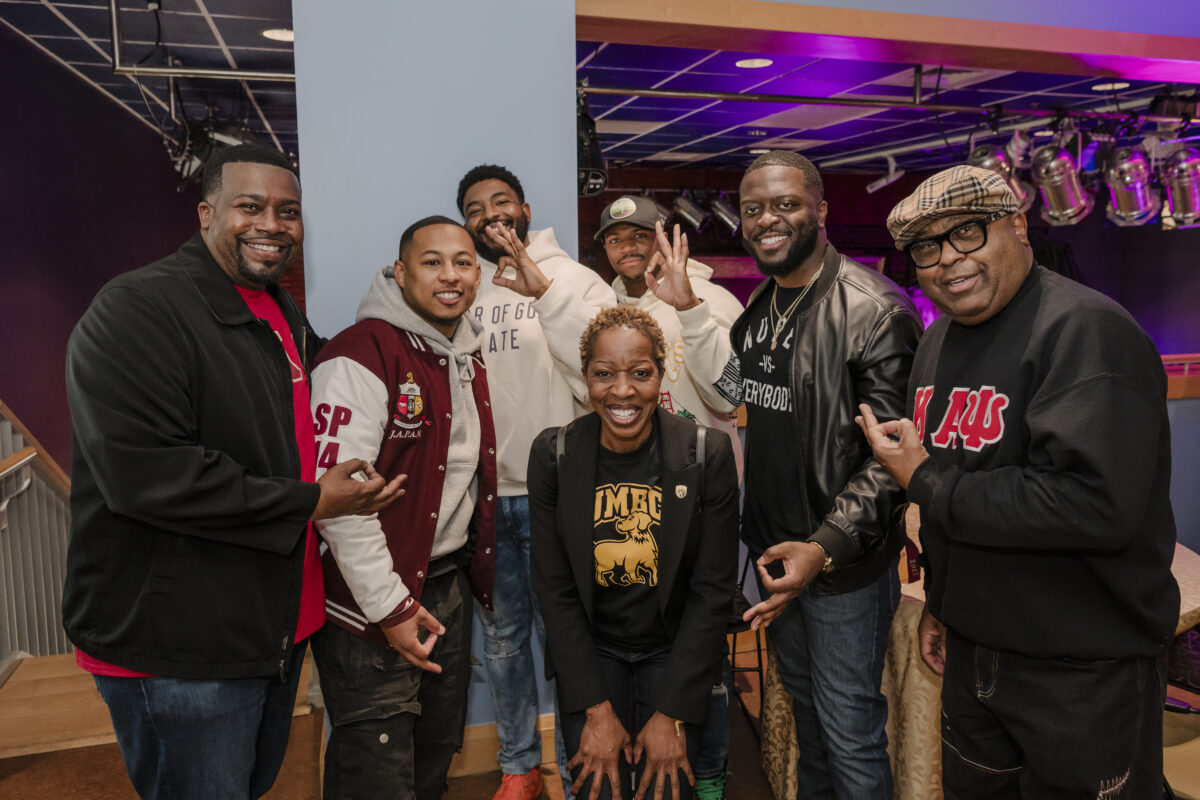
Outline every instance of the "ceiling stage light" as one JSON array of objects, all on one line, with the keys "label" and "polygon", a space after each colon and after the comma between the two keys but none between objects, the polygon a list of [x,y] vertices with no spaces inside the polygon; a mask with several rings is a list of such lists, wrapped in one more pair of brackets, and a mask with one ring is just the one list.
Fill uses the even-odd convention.
[{"label": "ceiling stage light", "polygon": [[586,85],[586,81],[577,86],[577,194],[582,197],[592,197],[601,194],[607,185],[608,176],[595,123],[589,112],[586,96],[583,89]]},{"label": "ceiling stage light", "polygon": [[735,66],[744,69],[755,69],[764,68],[770,66],[774,63],[772,59],[764,58],[750,58],[739,60],[735,62]]},{"label": "ceiling stage light", "polygon": [[1034,182],[1039,188],[1044,204],[1041,214],[1042,220],[1053,226],[1062,226],[1075,224],[1087,216],[1092,209],[1095,199],[1081,187],[1078,168],[1069,152],[1058,144],[1050,144],[1037,148],[1032,157],[1032,174]]},{"label": "ceiling stage light", "polygon": [[274,28],[262,31],[262,36],[271,40],[285,42],[294,42],[294,30],[285,28]]},{"label": "ceiling stage light", "polygon": [[1111,201],[1105,216],[1117,226],[1135,226],[1144,224],[1155,218],[1161,209],[1161,199],[1151,186],[1153,176],[1148,157],[1141,149],[1129,147],[1120,147],[1113,152],[1104,171],[1105,180],[1109,188]]},{"label": "ceiling stage light", "polygon": [[1170,215],[1179,227],[1192,227],[1200,225],[1200,150],[1193,148],[1182,148],[1167,158],[1162,168],[1162,180],[1167,189],[1167,207]]},{"label": "ceiling stage light", "polygon": [[890,185],[904,176],[905,170],[897,167],[894,156],[890,155],[886,157],[888,168],[887,173],[869,184],[865,187],[865,191],[869,194],[874,193]]},{"label": "ceiling stage light", "polygon": [[1033,186],[1017,177],[1012,160],[1003,146],[992,144],[985,144],[977,147],[969,154],[967,162],[969,165],[993,171],[1000,175],[1006,182],[1016,198],[1019,212],[1024,213],[1030,209],[1035,198],[1035,192]]}]

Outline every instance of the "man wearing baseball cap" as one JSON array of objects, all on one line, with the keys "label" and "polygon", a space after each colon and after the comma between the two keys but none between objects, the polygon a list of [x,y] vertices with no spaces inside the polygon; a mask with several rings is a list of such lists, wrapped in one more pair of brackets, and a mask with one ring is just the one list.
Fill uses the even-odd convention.
[{"label": "man wearing baseball cap", "polygon": [[927,602],[919,630],[923,659],[943,677],[943,782],[947,798],[1158,797],[1162,779],[1162,706],[1165,693],[1165,652],[1174,632],[1181,600],[1170,570],[1176,532],[1168,493],[1171,461],[1164,372],[1157,348],[1126,311],[1112,300],[1034,263],[1026,220],[1004,180],[988,170],[959,165],[930,178],[890,212],[888,229],[916,268],[922,290],[946,314],[927,329],[916,354],[908,390],[908,419],[880,424],[865,404],[859,421],[878,459],[920,508]]},{"label": "man wearing baseball cap", "polygon": [[[732,352],[728,331],[744,309],[734,294],[710,281],[713,269],[689,257],[688,239],[675,225],[671,239],[667,238],[657,206],[649,197],[625,195],[617,199],[603,210],[596,239],[602,243],[610,264],[618,276],[612,283],[618,304],[634,306],[649,313],[661,327],[666,342],[667,362],[661,386],[660,405],[672,413],[727,432],[732,440],[739,481],[742,475],[742,451],[732,413],[736,407],[714,389]],[[732,667],[727,658],[722,680],[714,685],[694,767],[696,796],[702,800],[722,800],[724,793],[729,737],[729,704],[732,691]],[[738,618],[747,604],[739,591],[735,603]],[[738,630],[749,627],[739,621]]]},{"label": "man wearing baseball cap", "polygon": [[675,225],[672,240],[668,240],[655,203],[648,197],[623,195],[604,209],[596,239],[602,243],[610,264],[618,276],[612,283],[618,304],[633,305],[651,314],[662,329],[667,343],[668,363],[662,386],[662,405],[671,412],[726,431],[734,442],[739,478],[742,462],[736,427],[730,416],[735,407],[713,389],[731,353],[728,330],[744,309],[733,294],[710,281],[713,269],[689,257],[687,237]]}]

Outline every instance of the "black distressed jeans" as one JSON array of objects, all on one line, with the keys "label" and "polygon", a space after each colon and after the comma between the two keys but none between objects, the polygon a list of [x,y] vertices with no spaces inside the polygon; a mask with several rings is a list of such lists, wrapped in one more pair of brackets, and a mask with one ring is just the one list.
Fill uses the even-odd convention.
[{"label": "black distressed jeans", "polygon": [[454,567],[437,575],[432,564],[421,598],[422,605],[447,628],[432,650],[431,659],[444,669],[440,675],[414,667],[401,654],[372,645],[333,624],[328,624],[314,637],[313,649],[325,702],[333,727],[325,754],[324,800],[377,800],[381,798],[436,800],[442,797],[451,760],[462,744],[469,682],[473,601],[465,571]]},{"label": "black distressed jeans", "polygon": [[1162,712],[1165,695],[1165,657],[1088,661],[1059,658],[1034,658],[984,647],[949,632],[942,697],[943,784],[947,800],[1054,799],[1106,800],[1160,798],[1162,782]]}]

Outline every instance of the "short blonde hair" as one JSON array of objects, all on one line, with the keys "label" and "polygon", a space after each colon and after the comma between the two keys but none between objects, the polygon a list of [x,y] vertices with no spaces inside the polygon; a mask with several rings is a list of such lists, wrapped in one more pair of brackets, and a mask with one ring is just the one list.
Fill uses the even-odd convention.
[{"label": "short blonde hair", "polygon": [[594,352],[595,341],[601,333],[610,329],[624,327],[644,335],[650,343],[654,360],[660,374],[664,374],[666,353],[665,338],[659,325],[647,312],[629,305],[619,305],[603,309],[589,322],[580,339],[580,354],[582,369],[586,373]]}]

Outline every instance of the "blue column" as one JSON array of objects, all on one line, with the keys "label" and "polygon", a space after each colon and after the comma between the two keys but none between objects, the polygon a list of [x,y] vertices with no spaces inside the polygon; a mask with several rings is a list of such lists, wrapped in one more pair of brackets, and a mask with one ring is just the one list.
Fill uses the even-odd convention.
[{"label": "blue column", "polygon": [[[306,229],[305,259],[308,314],[318,332],[329,337],[348,326],[375,270],[396,260],[400,234],[411,222],[434,213],[462,219],[454,203],[458,181],[467,170],[480,163],[500,163],[521,179],[531,208],[533,228],[554,227],[559,243],[576,257],[575,3],[564,0],[509,0],[505,2],[358,0],[342,4],[320,0],[293,0],[300,159]],[[467,724],[482,724],[494,718],[482,668],[474,670]],[[540,684],[542,713],[551,711],[548,687]],[[482,660],[481,635],[476,622],[475,653]],[[535,641],[535,657],[540,665],[540,642]]]},{"label": "blue column", "polygon": [[575,52],[575,4],[564,0],[509,0],[505,2],[361,0],[343,3],[324,0],[293,0],[300,161],[304,195],[306,282],[309,315],[320,334],[330,336],[349,325],[373,271],[395,260],[400,234],[408,224],[432,213],[462,219],[454,204],[458,179],[478,163],[500,163],[520,177],[530,202],[533,228],[554,227],[558,241],[574,255],[577,239],[574,64]]}]

